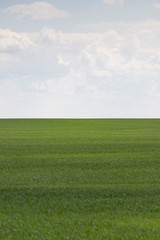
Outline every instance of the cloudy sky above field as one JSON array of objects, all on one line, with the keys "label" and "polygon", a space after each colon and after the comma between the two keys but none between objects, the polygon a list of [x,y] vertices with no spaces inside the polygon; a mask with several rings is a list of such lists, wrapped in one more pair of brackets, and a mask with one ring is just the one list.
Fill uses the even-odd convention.
[{"label": "cloudy sky above field", "polygon": [[43,1],[21,0],[6,0],[0,2],[0,118],[19,117],[51,117],[55,118],[68,117],[111,117],[160,117],[160,4],[160,0],[53,0]]}]

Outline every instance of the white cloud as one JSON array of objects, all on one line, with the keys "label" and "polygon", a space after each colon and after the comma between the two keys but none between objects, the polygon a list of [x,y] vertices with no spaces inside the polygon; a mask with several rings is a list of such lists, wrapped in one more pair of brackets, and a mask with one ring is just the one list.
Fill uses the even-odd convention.
[{"label": "white cloud", "polygon": [[58,9],[52,4],[45,2],[35,2],[31,4],[25,4],[15,5],[11,6],[4,10],[4,13],[9,13],[9,14],[18,16],[18,18],[21,18],[28,17],[35,20],[39,20],[42,19],[47,20],[57,18],[67,18],[69,17],[69,13],[66,12],[66,11]]},{"label": "white cloud", "polygon": [[154,1],[153,0],[152,4],[154,8],[160,9],[160,2]]},{"label": "white cloud", "polygon": [[59,55],[58,58],[58,63],[60,64],[67,65],[65,66],[69,65],[69,62],[64,61],[64,58],[63,60],[62,56]]},{"label": "white cloud", "polygon": [[[143,22],[135,22],[114,24],[107,30],[103,33],[69,33],[57,32],[53,29],[43,28],[40,32],[34,33],[18,33],[5,29],[0,29],[0,117],[66,117],[149,117],[160,117],[160,112],[157,107],[160,103],[160,85],[159,81],[160,67],[160,46],[159,42],[160,28],[160,21],[145,21]],[[149,110],[147,112],[147,106],[149,106]]]},{"label": "white cloud", "polygon": [[28,34],[24,33],[20,33],[12,32],[11,30],[7,29],[0,29],[0,51],[2,51],[11,52],[22,51],[26,49],[31,50],[35,49],[36,46],[29,37]]},{"label": "white cloud", "polygon": [[124,0],[102,0],[104,4],[105,3],[109,5],[111,5],[122,6],[124,2]]}]

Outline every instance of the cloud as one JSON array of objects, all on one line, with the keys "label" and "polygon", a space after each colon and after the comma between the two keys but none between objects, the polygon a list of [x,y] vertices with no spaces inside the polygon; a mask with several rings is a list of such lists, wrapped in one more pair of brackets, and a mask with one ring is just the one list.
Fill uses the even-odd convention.
[{"label": "cloud", "polygon": [[154,8],[160,9],[160,3],[159,3],[155,1],[153,1],[152,4]]},{"label": "cloud", "polygon": [[35,2],[31,4],[28,4],[14,5],[10,7],[9,7],[2,12],[13,15],[15,15],[19,18],[29,17],[30,18],[34,20],[42,20],[40,19],[47,20],[57,18],[67,18],[69,17],[69,13],[66,12],[66,11],[58,9],[52,4],[45,2]]},{"label": "cloud", "polygon": [[58,63],[60,64],[67,65],[65,66],[69,65],[69,63],[64,61],[62,57],[62,56],[59,55],[58,58]]},{"label": "cloud", "polygon": [[22,51],[26,49],[30,50],[34,50],[36,47],[36,46],[29,37],[28,34],[24,33],[19,33],[13,32],[8,29],[0,29],[0,51],[4,51],[9,53],[13,52]]},{"label": "cloud", "polygon": [[102,33],[69,33],[57,32],[53,29],[44,27],[41,31],[33,33],[21,33],[13,32],[8,29],[0,29],[0,117],[160,117],[160,113],[158,106],[160,103],[160,84],[159,80],[160,68],[160,46],[159,42],[160,28],[160,21],[155,21],[150,21],[122,23],[110,23],[109,27]]},{"label": "cloud", "polygon": [[102,0],[104,4],[105,3],[109,5],[122,6],[124,2],[124,0]]}]

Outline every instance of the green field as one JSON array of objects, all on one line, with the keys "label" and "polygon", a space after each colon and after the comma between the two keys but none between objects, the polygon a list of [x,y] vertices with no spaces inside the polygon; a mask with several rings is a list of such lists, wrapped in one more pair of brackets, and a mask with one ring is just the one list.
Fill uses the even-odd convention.
[{"label": "green field", "polygon": [[89,240],[108,240],[117,239],[136,240],[160,239],[160,119],[92,119],[88,120],[54,119],[0,119],[0,240],[7,240]]}]

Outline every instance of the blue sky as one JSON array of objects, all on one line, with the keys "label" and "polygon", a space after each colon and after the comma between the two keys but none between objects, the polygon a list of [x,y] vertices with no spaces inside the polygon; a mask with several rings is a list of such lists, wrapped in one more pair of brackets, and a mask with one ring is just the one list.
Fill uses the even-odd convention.
[{"label": "blue sky", "polygon": [[160,118],[160,112],[159,108],[160,102],[160,0],[79,0],[51,0],[45,1],[17,0],[0,1],[0,118],[44,117],[59,118],[98,118],[128,118],[132,117],[139,118]]}]

